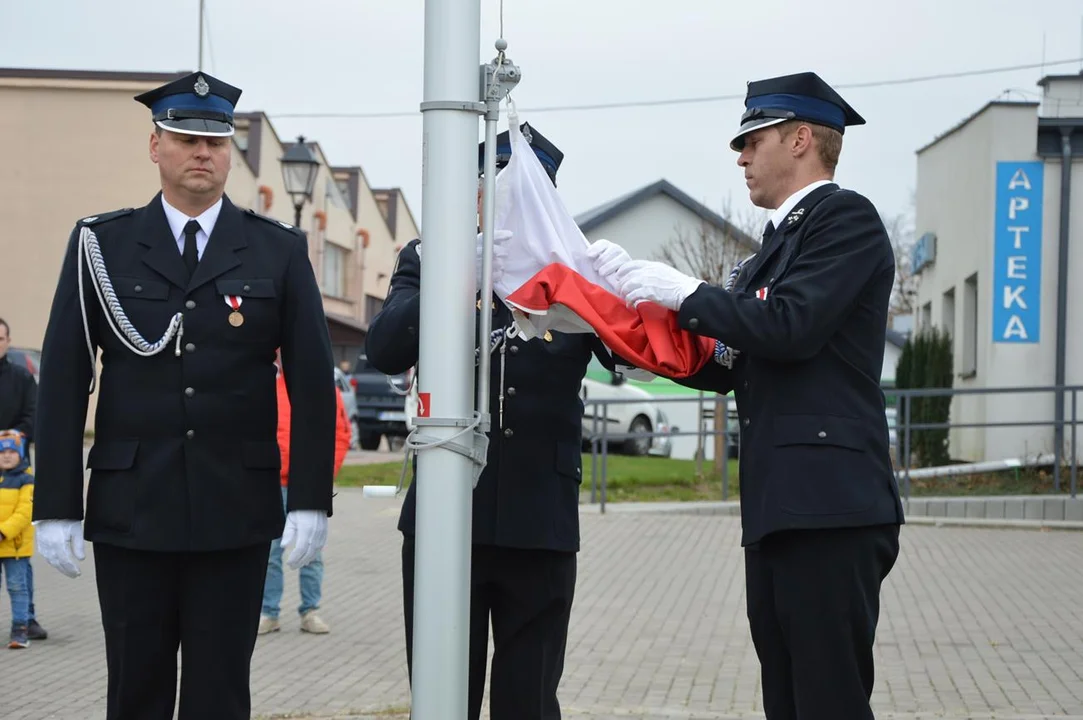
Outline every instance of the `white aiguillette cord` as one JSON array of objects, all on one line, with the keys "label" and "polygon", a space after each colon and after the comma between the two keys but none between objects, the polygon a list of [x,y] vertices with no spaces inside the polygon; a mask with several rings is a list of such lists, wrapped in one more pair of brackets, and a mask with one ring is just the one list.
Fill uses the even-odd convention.
[{"label": "white aiguillette cord", "polygon": [[125,347],[135,354],[144,357],[149,357],[160,353],[175,335],[176,340],[175,355],[179,357],[181,353],[181,339],[183,335],[183,314],[179,312],[172,317],[162,338],[153,344],[145,340],[127,317],[116,295],[107,271],[96,236],[90,228],[84,225],[80,231],[77,258],[77,270],[79,299],[85,339],[90,360],[91,378],[89,393],[93,393],[96,386],[96,375],[94,370],[96,355],[90,332],[84,290],[83,271],[84,257],[91,269],[91,281],[110,328]]}]

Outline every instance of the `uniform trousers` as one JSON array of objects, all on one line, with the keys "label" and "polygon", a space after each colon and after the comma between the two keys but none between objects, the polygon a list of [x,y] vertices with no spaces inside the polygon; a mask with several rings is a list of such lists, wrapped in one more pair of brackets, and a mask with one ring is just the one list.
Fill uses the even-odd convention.
[{"label": "uniform trousers", "polygon": [[[492,720],[559,720],[560,714],[557,690],[563,672],[567,635],[576,579],[577,559],[575,552],[567,552],[474,545],[472,549],[468,685],[468,720],[479,720],[484,692],[490,619],[494,648],[490,679],[490,716]],[[402,553],[405,622],[408,666],[412,675],[413,634],[414,536],[405,535]]]},{"label": "uniform trousers", "polygon": [[237,549],[208,552],[148,552],[94,542],[95,572],[105,638],[108,675],[107,720],[172,720],[177,694],[177,651],[181,652],[179,720],[247,720],[250,716],[250,663],[256,640],[269,543]]},{"label": "uniform trousers", "polygon": [[747,610],[753,642],[760,662],[766,720],[872,720],[870,700],[874,682],[873,648],[879,613],[879,595],[882,582],[896,562],[899,550],[899,525],[838,529],[790,530],[770,535],[745,550]]}]

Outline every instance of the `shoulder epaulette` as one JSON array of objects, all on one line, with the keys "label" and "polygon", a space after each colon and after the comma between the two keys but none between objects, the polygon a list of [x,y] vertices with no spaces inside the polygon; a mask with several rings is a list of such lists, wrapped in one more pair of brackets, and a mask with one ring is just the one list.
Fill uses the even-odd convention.
[{"label": "shoulder epaulette", "polygon": [[251,216],[259,219],[278,227],[299,235],[305,234],[298,228],[285,222],[260,214],[249,208],[245,208],[245,213]]},{"label": "shoulder epaulette", "polygon": [[87,226],[99,225],[114,219],[128,215],[135,210],[132,208],[125,208],[97,215],[93,215],[82,219],[78,221],[78,225]]}]

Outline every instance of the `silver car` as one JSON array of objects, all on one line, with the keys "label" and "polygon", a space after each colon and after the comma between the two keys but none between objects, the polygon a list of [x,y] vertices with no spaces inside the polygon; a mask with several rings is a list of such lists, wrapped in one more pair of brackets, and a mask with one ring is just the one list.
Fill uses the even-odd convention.
[{"label": "silver car", "polygon": [[334,370],[335,384],[343,400],[344,407],[351,431],[350,449],[357,449],[359,446],[358,428],[355,420],[356,414],[356,397],[354,389],[345,373],[336,366]]}]

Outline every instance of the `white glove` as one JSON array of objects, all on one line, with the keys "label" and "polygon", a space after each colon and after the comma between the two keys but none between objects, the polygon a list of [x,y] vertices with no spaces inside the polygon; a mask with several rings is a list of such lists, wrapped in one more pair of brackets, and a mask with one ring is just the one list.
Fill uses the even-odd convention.
[{"label": "white glove", "polygon": [[657,376],[649,371],[639,368],[617,363],[616,370],[625,378],[642,382],[652,382]]},{"label": "white glove", "polygon": [[81,522],[76,520],[43,520],[35,523],[35,539],[38,552],[49,564],[68,577],[75,578],[82,574],[75,560],[85,560],[85,548]]},{"label": "white glove", "polygon": [[288,512],[280,544],[283,548],[295,542],[293,550],[286,561],[292,569],[297,569],[311,563],[326,543],[328,532],[328,519],[325,511],[309,510],[297,510]]},{"label": "white glove", "polygon": [[620,246],[605,239],[600,239],[591,243],[587,249],[587,255],[591,260],[595,271],[604,279],[616,288],[615,275],[616,271],[626,263],[631,261],[630,255]]},{"label": "white glove", "polygon": [[[503,275],[503,265],[508,253],[505,243],[513,237],[513,232],[505,230],[495,230],[493,237],[492,260],[492,284],[496,285]],[[482,267],[484,243],[484,233],[477,234],[475,275],[479,290],[482,278]]]},{"label": "white glove", "polygon": [[699,288],[705,281],[684,274],[661,262],[639,260],[635,260],[624,264],[622,268],[616,272],[617,287],[622,298],[632,307],[646,301],[653,302],[677,312],[685,299]]}]

